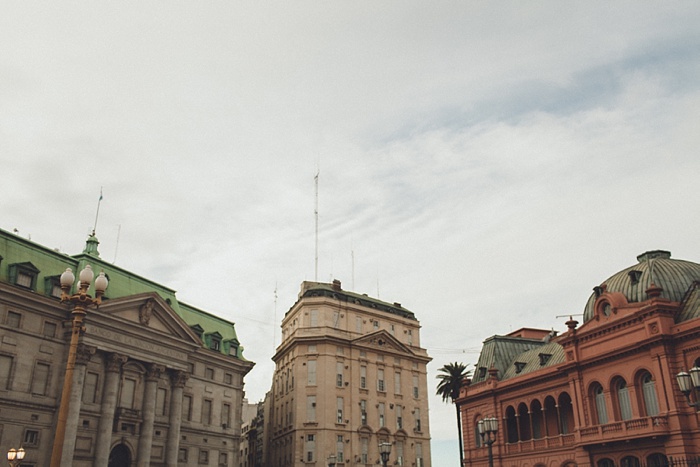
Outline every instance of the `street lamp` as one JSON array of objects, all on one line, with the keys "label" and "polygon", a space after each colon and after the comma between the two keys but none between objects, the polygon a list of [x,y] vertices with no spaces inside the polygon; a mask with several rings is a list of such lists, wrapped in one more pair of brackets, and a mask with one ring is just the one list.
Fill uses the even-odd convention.
[{"label": "street lamp", "polygon": [[387,464],[389,460],[392,445],[388,442],[383,442],[379,444],[379,450],[383,467],[387,467]]},{"label": "street lamp", "polygon": [[492,445],[495,441],[498,430],[498,420],[494,417],[490,417],[478,421],[478,431],[483,443],[487,445],[488,449],[489,467],[493,467],[493,460]]},{"label": "street lamp", "polygon": [[332,454],[330,455],[329,455],[327,459],[327,463],[328,467],[335,467],[336,463],[336,455]]},{"label": "street lamp", "polygon": [[94,278],[94,273],[89,264],[79,274],[78,290],[74,294],[70,294],[75,278],[71,269],[67,268],[60,277],[61,292],[61,302],[73,307],[72,313],[72,331],[68,355],[56,430],[51,459],[51,467],[60,467],[69,410],[69,404],[80,335],[84,332],[83,322],[87,313],[87,308],[93,306],[98,307],[108,285],[108,280],[102,271],[94,282],[95,298],[88,295],[88,289]]},{"label": "street lamp", "polygon": [[24,448],[20,448],[17,450],[13,448],[7,452],[7,458],[11,467],[15,467],[19,461],[23,460],[25,456],[25,452]]},{"label": "street lamp", "polygon": [[[689,370],[689,372],[682,371],[676,375],[678,385],[681,391],[687,399],[689,405],[693,407],[700,407],[700,400],[697,391],[700,391],[700,367],[696,366]],[[690,392],[695,392],[694,398],[691,399]]]}]

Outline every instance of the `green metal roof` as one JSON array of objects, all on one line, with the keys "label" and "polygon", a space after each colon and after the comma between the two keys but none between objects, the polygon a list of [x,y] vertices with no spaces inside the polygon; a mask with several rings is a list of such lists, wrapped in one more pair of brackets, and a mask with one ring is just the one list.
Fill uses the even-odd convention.
[{"label": "green metal roof", "polygon": [[0,229],[0,281],[11,283],[12,265],[25,265],[30,264],[39,271],[34,289],[38,293],[51,296],[50,283],[46,279],[57,278],[69,267],[76,273],[89,264],[96,273],[104,271],[110,282],[104,297],[106,300],[146,293],[154,292],[161,296],[175,312],[191,327],[199,325],[203,331],[203,344],[210,346],[208,337],[218,332],[222,340],[220,351],[243,359],[242,353],[243,349],[239,344],[233,323],[212,314],[178,301],[174,290],[102,260],[97,250],[98,240],[93,234],[88,237],[85,250],[80,254],[72,256],[53,250],[11,233]]},{"label": "green metal roof", "polygon": [[472,384],[484,381],[489,378],[488,370],[494,368],[498,371],[497,376],[498,379],[503,379],[508,369],[526,353],[534,349],[538,349],[547,344],[544,340],[509,336],[503,336],[495,335],[485,340],[481,351],[474,375],[472,379]]}]

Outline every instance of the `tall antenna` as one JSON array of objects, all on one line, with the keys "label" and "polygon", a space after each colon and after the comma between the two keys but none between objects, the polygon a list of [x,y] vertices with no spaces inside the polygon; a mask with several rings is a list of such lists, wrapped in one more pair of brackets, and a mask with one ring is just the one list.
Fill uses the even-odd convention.
[{"label": "tall antenna", "polygon": [[116,241],[114,257],[112,264],[115,264],[117,256],[120,237],[121,224],[119,224],[118,227],[117,237]]},{"label": "tall antenna", "polygon": [[99,213],[100,204],[103,198],[102,189],[102,187],[101,186],[100,193],[100,197],[99,197],[97,206],[96,215],[94,226],[92,232],[93,236],[95,234]]},{"label": "tall antenna", "polygon": [[319,245],[318,236],[318,226],[319,212],[318,208],[319,198],[319,188],[318,190],[319,183],[319,179],[320,169],[317,168],[317,172],[314,178],[315,184],[315,212],[314,210],[315,218],[315,277],[314,281],[318,282],[318,243]]}]

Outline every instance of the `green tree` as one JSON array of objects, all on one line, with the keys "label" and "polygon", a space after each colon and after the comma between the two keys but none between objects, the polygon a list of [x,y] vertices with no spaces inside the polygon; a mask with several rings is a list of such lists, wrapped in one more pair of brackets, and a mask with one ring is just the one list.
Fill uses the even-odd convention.
[{"label": "green tree", "polygon": [[438,370],[437,378],[439,381],[437,388],[436,394],[442,397],[443,402],[451,402],[455,404],[457,421],[460,457],[460,466],[463,466],[464,461],[463,456],[463,444],[461,423],[460,408],[456,403],[463,380],[471,376],[471,370],[467,370],[467,365],[456,362],[446,364]]}]

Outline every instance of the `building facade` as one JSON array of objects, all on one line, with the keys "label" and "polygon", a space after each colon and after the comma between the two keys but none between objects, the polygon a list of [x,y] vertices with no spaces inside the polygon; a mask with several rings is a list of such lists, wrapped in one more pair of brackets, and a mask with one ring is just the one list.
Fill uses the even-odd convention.
[{"label": "building facade", "polygon": [[426,467],[430,465],[430,444],[426,366],[431,359],[420,345],[420,325],[414,314],[397,303],[390,304],[362,295],[342,290],[340,281],[331,283],[303,282],[297,301],[286,314],[282,322],[282,341],[273,357],[276,367],[270,397],[270,412],[266,425],[270,433],[268,465],[274,467],[324,465],[347,466],[374,465],[379,462],[378,443],[387,442],[392,444],[391,465]]},{"label": "building facade", "polygon": [[[27,451],[22,466],[49,466],[58,427],[66,431],[60,452],[60,465],[114,467],[139,466],[238,466],[238,449],[244,377],[254,365],[243,357],[233,323],[178,301],[174,291],[102,260],[97,250],[98,240],[91,235],[82,254],[69,256],[0,230],[0,451],[23,447]],[[80,329],[69,394],[62,395],[73,325],[70,308],[61,302],[60,275],[69,267],[77,274],[87,265],[106,274],[109,284],[99,307],[88,307],[85,319]],[[58,420],[62,396],[68,401],[66,419]]]},{"label": "building facade", "polygon": [[478,430],[479,419],[496,417],[499,429],[492,450],[495,465],[547,467],[669,465],[673,462],[692,462],[700,453],[700,422],[695,407],[691,407],[677,384],[676,375],[700,364],[700,264],[674,259],[666,251],[651,251],[638,256],[638,263],[615,274],[596,287],[585,307],[580,323],[571,317],[567,323],[567,330],[559,337],[555,332],[524,328],[504,336],[493,336],[485,341],[472,380],[464,383],[457,403],[460,407],[465,453],[465,465],[488,466],[488,447]]}]

